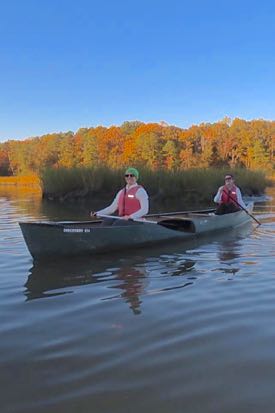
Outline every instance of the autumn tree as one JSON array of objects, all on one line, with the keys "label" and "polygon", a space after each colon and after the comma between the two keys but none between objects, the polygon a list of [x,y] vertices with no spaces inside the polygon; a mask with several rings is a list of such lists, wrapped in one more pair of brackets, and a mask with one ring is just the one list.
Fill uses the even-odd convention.
[{"label": "autumn tree", "polygon": [[0,175],[2,176],[6,176],[11,174],[9,158],[8,153],[8,148],[6,143],[2,144],[0,144]]},{"label": "autumn tree", "polygon": [[166,141],[162,148],[163,157],[164,165],[167,169],[171,170],[177,168],[179,165],[179,152],[175,141],[173,140],[170,140]]},{"label": "autumn tree", "polygon": [[115,169],[127,165],[146,166],[154,170],[164,168],[172,170],[199,167],[220,166],[270,169],[275,168],[275,122],[266,121],[261,119],[249,121],[237,118],[233,120],[226,118],[213,124],[204,123],[183,129],[163,123],[124,122],[121,126],[82,128],[75,133],[71,132],[51,134],[19,141],[9,141],[0,145],[0,174],[24,174],[32,172],[38,173],[45,167],[61,167],[72,168],[77,166],[94,167],[105,165]]}]

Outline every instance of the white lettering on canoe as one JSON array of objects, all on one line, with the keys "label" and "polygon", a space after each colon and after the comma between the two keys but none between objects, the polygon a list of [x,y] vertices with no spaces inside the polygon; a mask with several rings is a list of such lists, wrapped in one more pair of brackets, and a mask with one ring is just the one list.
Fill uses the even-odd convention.
[{"label": "white lettering on canoe", "polygon": [[64,228],[63,231],[65,233],[90,233],[90,229],[84,228],[86,229],[80,228]]}]

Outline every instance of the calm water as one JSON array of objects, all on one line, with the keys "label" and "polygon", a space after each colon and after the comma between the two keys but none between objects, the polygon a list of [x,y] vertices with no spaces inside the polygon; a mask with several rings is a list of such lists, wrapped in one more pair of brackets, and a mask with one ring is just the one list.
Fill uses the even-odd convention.
[{"label": "calm water", "polygon": [[71,259],[34,265],[25,245],[18,224],[19,220],[48,219],[87,219],[88,207],[80,205],[58,207],[41,201],[38,195],[0,188],[0,413],[7,413],[56,413],[183,413],[247,413],[275,413],[275,190],[269,192],[273,199],[255,204],[255,215],[263,223],[259,227],[249,225],[242,229],[195,243],[184,243],[148,250],[140,249],[133,252],[76,260]]}]

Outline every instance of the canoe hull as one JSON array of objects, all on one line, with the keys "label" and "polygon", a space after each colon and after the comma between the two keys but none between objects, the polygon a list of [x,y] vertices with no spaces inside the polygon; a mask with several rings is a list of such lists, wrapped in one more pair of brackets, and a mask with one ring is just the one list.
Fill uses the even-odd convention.
[{"label": "canoe hull", "polygon": [[156,223],[139,223],[135,225],[102,226],[99,222],[79,223],[37,222],[20,222],[19,224],[29,251],[34,258],[69,256],[93,254],[144,246],[157,243],[188,239],[219,231],[237,227],[246,223],[252,219],[243,210],[236,213],[223,215],[205,214],[192,215],[183,217],[182,221],[187,224],[185,229],[179,230],[171,229]]}]

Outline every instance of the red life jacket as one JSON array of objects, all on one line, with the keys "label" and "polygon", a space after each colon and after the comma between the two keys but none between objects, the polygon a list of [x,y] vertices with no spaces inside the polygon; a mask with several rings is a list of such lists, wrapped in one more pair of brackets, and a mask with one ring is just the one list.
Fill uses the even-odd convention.
[{"label": "red life jacket", "polygon": [[220,203],[223,204],[232,203],[232,202],[236,205],[238,205],[237,192],[236,193],[237,188],[234,184],[231,190],[230,189],[229,191],[225,184],[222,190],[221,200]]},{"label": "red life jacket", "polygon": [[126,187],[123,189],[121,191],[118,202],[118,208],[119,216],[131,215],[132,214],[136,212],[141,208],[140,201],[136,198],[136,194],[139,189],[143,187],[139,185],[133,187],[126,191]]}]

